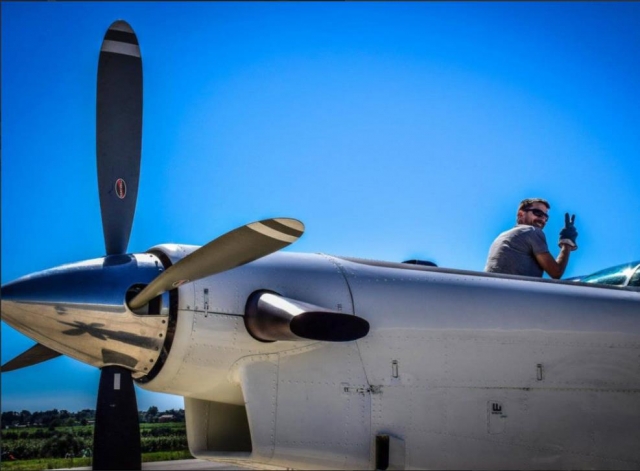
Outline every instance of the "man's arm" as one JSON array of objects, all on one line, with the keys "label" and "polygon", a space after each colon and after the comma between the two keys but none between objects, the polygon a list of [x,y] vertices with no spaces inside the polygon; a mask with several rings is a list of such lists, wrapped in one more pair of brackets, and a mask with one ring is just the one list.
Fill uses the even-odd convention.
[{"label": "man's arm", "polygon": [[537,262],[550,277],[556,279],[560,279],[564,273],[568,263],[571,249],[567,244],[561,245],[561,250],[556,260],[554,259],[549,252],[540,253],[535,255]]}]

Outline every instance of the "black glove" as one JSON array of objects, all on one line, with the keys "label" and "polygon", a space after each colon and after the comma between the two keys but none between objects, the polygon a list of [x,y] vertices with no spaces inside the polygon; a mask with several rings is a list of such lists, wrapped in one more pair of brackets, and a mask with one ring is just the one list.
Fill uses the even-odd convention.
[{"label": "black glove", "polygon": [[568,245],[572,251],[577,249],[576,239],[578,235],[576,228],[574,227],[575,215],[572,215],[570,218],[568,213],[565,213],[565,227],[560,231],[560,235],[559,246]]}]

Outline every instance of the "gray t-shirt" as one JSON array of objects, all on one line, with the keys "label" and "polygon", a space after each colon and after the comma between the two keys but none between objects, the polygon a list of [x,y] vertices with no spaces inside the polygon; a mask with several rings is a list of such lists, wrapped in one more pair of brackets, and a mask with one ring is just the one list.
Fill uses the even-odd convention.
[{"label": "gray t-shirt", "polygon": [[513,228],[500,234],[491,245],[485,268],[486,272],[521,275],[535,277],[542,277],[543,269],[537,262],[535,255],[549,251],[544,231],[536,227],[527,225],[518,225]]}]

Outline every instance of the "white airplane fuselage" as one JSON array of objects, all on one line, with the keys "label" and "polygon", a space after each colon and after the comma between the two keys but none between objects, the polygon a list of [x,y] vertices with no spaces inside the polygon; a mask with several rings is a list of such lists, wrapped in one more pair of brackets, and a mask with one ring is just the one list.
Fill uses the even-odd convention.
[{"label": "white airplane fuselage", "polygon": [[[184,396],[190,450],[198,458],[300,468],[374,469],[388,463],[389,469],[584,469],[640,469],[640,291],[403,264],[353,260],[325,255],[284,252],[270,255],[252,263],[178,287],[162,366],[152,379],[139,385],[145,389]],[[269,290],[286,297],[366,319],[370,325],[369,334],[357,341],[338,343],[305,340],[262,342],[249,335],[243,320],[248,297],[257,290]],[[197,247],[162,245],[155,247],[174,262]],[[376,437],[389,436],[388,449]]]}]

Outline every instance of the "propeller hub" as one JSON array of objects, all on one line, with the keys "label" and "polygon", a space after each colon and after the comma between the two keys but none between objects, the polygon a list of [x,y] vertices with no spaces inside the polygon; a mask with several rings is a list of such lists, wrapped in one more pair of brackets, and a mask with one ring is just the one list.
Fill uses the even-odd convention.
[{"label": "propeller hub", "polygon": [[146,285],[165,269],[160,260],[154,254],[133,254],[129,255],[113,255],[97,259],[65,265],[23,277],[2,287],[2,319],[14,328],[49,348],[99,368],[109,365],[118,365],[134,371],[139,376],[143,376],[151,370],[158,358],[166,337],[168,325],[168,292],[155,303],[150,304],[135,312],[131,311],[127,305],[127,297],[131,297],[134,291]]}]

